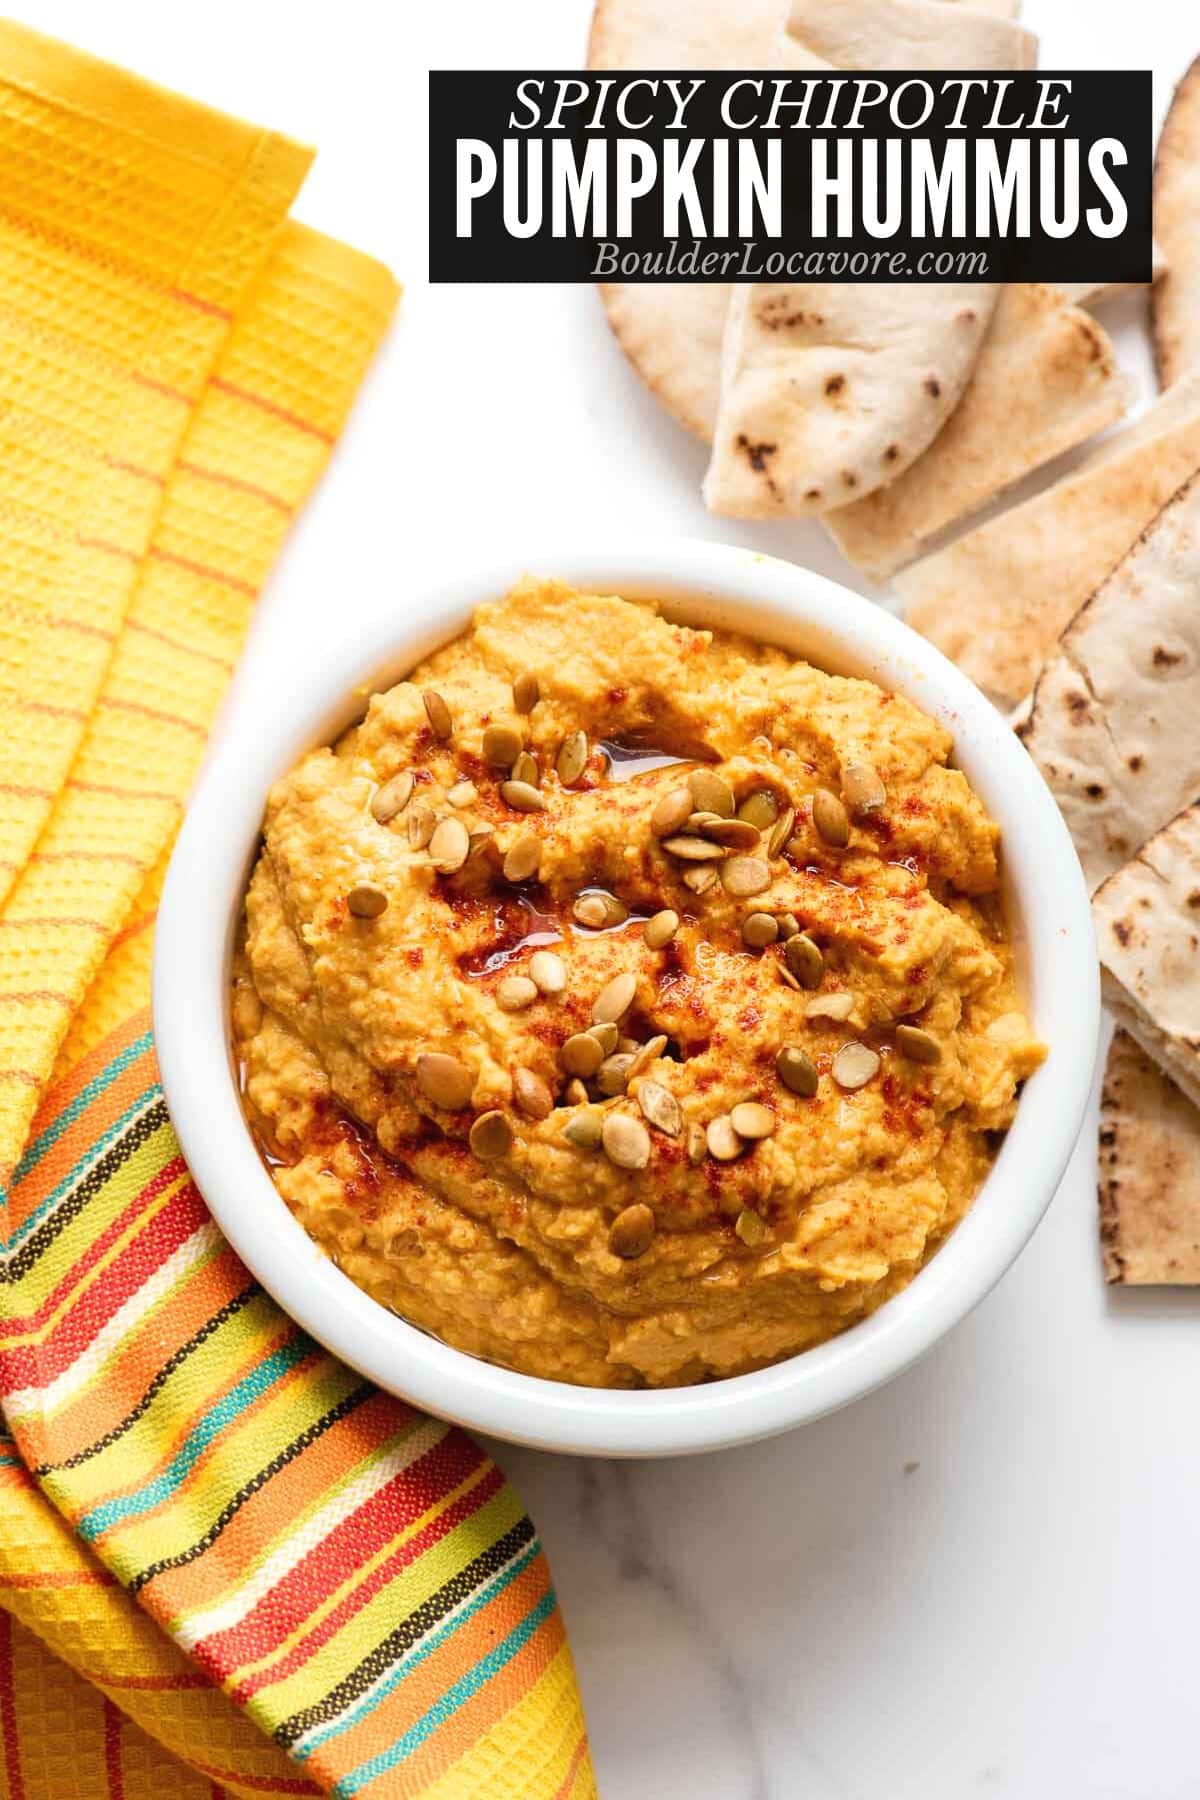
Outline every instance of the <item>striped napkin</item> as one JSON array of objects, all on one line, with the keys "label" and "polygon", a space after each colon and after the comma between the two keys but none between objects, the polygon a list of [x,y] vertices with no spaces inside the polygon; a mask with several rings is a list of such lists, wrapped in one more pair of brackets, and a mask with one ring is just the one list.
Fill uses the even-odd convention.
[{"label": "striped napkin", "polygon": [[290,1794],[578,1797],[595,1793],[570,1655],[535,1530],[498,1470],[467,1437],[384,1396],[319,1350],[257,1287],[217,1232],[180,1156],[159,1089],[147,1009],[154,916],[166,859],[253,606],[292,519],[318,479],[397,299],[392,277],[376,263],[288,220],[309,153],[12,25],[0,23],[0,1265],[0,1722],[0,1773],[13,1800]]}]

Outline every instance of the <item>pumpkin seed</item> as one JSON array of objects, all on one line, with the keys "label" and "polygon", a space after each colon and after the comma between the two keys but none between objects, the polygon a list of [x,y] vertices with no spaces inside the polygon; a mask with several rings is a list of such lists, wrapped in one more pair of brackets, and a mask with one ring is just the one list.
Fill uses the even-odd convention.
[{"label": "pumpkin seed", "polygon": [[540,837],[534,831],[524,831],[514,840],[504,858],[503,867],[504,878],[511,883],[520,883],[535,877],[538,871],[542,847]]},{"label": "pumpkin seed", "polygon": [[563,786],[572,786],[582,774],[587,764],[589,753],[588,738],[582,730],[576,730],[563,739],[556,758],[555,769]]},{"label": "pumpkin seed", "polygon": [[734,1130],[740,1138],[752,1141],[762,1140],[772,1135],[776,1124],[775,1116],[771,1109],[761,1103],[749,1101],[739,1103],[733,1107],[729,1116]]},{"label": "pumpkin seed", "polygon": [[733,1161],[742,1153],[743,1141],[736,1132],[728,1115],[721,1115],[709,1122],[706,1131],[706,1143],[709,1154],[718,1161]]},{"label": "pumpkin seed", "polygon": [[606,1052],[596,1038],[585,1032],[570,1035],[559,1048],[559,1059],[563,1068],[569,1075],[586,1079],[594,1076],[604,1060]]},{"label": "pumpkin seed", "polygon": [[639,1170],[647,1167],[651,1152],[651,1140],[644,1124],[630,1114],[616,1111],[607,1114],[603,1122],[601,1140],[605,1154],[616,1166],[630,1170]]},{"label": "pumpkin seed", "polygon": [[598,1106],[588,1105],[580,1108],[564,1125],[564,1138],[574,1146],[583,1149],[594,1149],[600,1146],[604,1117],[602,1110]]},{"label": "pumpkin seed", "polygon": [[[610,1227],[608,1245],[612,1253],[624,1259],[634,1259],[644,1254],[654,1237],[655,1219],[651,1209],[642,1202],[623,1208]],[[621,1165],[639,1167],[644,1164],[635,1163]]]},{"label": "pumpkin seed", "polygon": [[775,1066],[780,1081],[792,1092],[802,1097],[812,1097],[817,1093],[819,1082],[817,1069],[807,1052],[798,1044],[785,1044],[778,1053]]},{"label": "pumpkin seed", "polygon": [[488,725],[482,735],[482,753],[485,760],[494,767],[509,770],[523,751],[523,738],[518,729],[503,723]]},{"label": "pumpkin seed", "polygon": [[520,812],[531,812],[545,810],[546,801],[536,786],[514,777],[507,780],[500,785],[500,795],[507,805]]},{"label": "pumpkin seed", "polygon": [[711,768],[696,768],[689,773],[688,780],[694,807],[699,810],[713,812],[725,818],[733,817],[735,807],[734,795],[728,783]]},{"label": "pumpkin seed", "polygon": [[541,994],[551,998],[564,993],[567,983],[567,972],[565,963],[558,954],[541,948],[533,953],[528,963],[528,973]]},{"label": "pumpkin seed", "polygon": [[622,1053],[635,1057],[640,1047],[637,1038],[623,1034],[618,1037],[617,1050]]},{"label": "pumpkin seed", "polygon": [[452,873],[461,868],[469,853],[470,844],[468,831],[462,820],[456,817],[447,817],[438,824],[429,841],[429,856],[440,873]]},{"label": "pumpkin seed", "polygon": [[408,811],[406,821],[409,846],[415,850],[423,849],[429,842],[437,823],[436,817],[431,806],[423,801],[415,801]]},{"label": "pumpkin seed", "polygon": [[485,761],[495,769],[510,769],[526,745],[516,725],[488,725],[484,731],[482,746]]},{"label": "pumpkin seed", "polygon": [[662,848],[666,853],[679,860],[694,862],[720,861],[726,855],[723,847],[704,838],[696,836],[678,835],[662,839]]},{"label": "pumpkin seed", "polygon": [[703,826],[703,835],[711,841],[730,849],[743,850],[757,848],[761,835],[752,824],[742,820],[718,818]]},{"label": "pumpkin seed", "polygon": [[850,823],[846,809],[841,800],[827,788],[816,789],[812,799],[812,817],[814,826],[819,836],[828,844],[835,847],[845,847],[849,842]]},{"label": "pumpkin seed", "polygon": [[478,1115],[471,1126],[468,1142],[472,1151],[480,1160],[491,1160],[505,1155],[511,1147],[513,1140],[513,1132],[509,1121],[501,1111],[493,1109]]},{"label": "pumpkin seed", "polygon": [[787,940],[784,946],[784,956],[788,969],[800,982],[803,987],[813,991],[819,987],[824,973],[824,958],[819,948],[805,932],[798,932]]},{"label": "pumpkin seed", "polygon": [[686,820],[683,828],[685,835],[704,836],[707,827],[724,822],[721,815],[710,811],[692,811]]},{"label": "pumpkin seed", "polygon": [[864,1086],[873,1078],[880,1066],[880,1059],[877,1053],[868,1046],[855,1040],[842,1046],[833,1059],[831,1071],[835,1080],[843,1089],[854,1091]]},{"label": "pumpkin seed", "polygon": [[885,805],[887,800],[887,790],[878,772],[872,764],[863,761],[846,764],[842,770],[841,783],[843,800],[850,811],[857,813],[869,813],[877,811]]},{"label": "pumpkin seed", "polygon": [[758,833],[771,827],[777,819],[779,810],[776,795],[770,789],[760,789],[749,795],[737,808],[737,818],[752,825]]},{"label": "pumpkin seed", "polygon": [[743,1208],[739,1213],[734,1228],[739,1239],[749,1248],[757,1248],[765,1237],[766,1226],[760,1215],[750,1209]]},{"label": "pumpkin seed", "polygon": [[371,801],[371,811],[375,820],[381,824],[386,824],[403,811],[412,796],[415,778],[412,770],[403,770],[377,789]]},{"label": "pumpkin seed", "polygon": [[706,1133],[702,1125],[695,1123],[688,1125],[686,1137],[686,1149],[689,1162],[693,1165],[698,1165],[703,1162],[707,1153]]},{"label": "pumpkin seed", "polygon": [[536,788],[540,785],[540,769],[535,755],[527,750],[522,750],[511,767],[510,774],[512,779],[524,782]]},{"label": "pumpkin seed", "polygon": [[652,812],[650,824],[652,833],[659,838],[673,835],[683,827],[693,810],[692,795],[688,788],[682,787],[671,790],[660,798]]},{"label": "pumpkin seed", "polygon": [[525,975],[513,975],[504,978],[498,983],[495,992],[496,1003],[506,1012],[517,1012],[523,1010],[536,1001],[538,997],[538,990],[534,982]]},{"label": "pumpkin seed", "polygon": [[679,1136],[683,1125],[683,1115],[677,1099],[664,1085],[652,1080],[643,1080],[636,1091],[638,1104],[646,1121],[673,1139]]},{"label": "pumpkin seed", "polygon": [[778,972],[781,983],[794,991],[801,991],[801,984],[784,964],[777,964]]},{"label": "pumpkin seed", "polygon": [[462,808],[473,804],[478,798],[478,790],[474,782],[466,779],[455,784],[448,790],[446,798],[449,804],[456,808]]},{"label": "pumpkin seed", "polygon": [[785,940],[795,935],[800,928],[795,915],[789,912],[784,912],[777,916],[779,939]]},{"label": "pumpkin seed", "polygon": [[902,1024],[895,1029],[895,1040],[897,1048],[909,1059],[921,1064],[932,1065],[941,1060],[942,1051],[939,1042],[932,1034],[918,1027]]},{"label": "pumpkin seed", "polygon": [[540,686],[537,677],[530,671],[522,671],[512,682],[512,692],[514,707],[519,714],[530,714],[540,699]]},{"label": "pumpkin seed", "polygon": [[778,857],[792,834],[795,822],[795,809],[789,806],[777,821],[770,833],[767,846],[767,854],[772,859]]},{"label": "pumpkin seed", "polygon": [[727,893],[736,898],[749,898],[766,890],[771,885],[771,874],[767,862],[761,857],[750,855],[734,855],[724,862],[720,871],[720,879]]},{"label": "pumpkin seed", "polygon": [[588,1026],[586,1035],[593,1037],[600,1045],[603,1053],[606,1057],[617,1049],[619,1041],[619,1031],[616,1023],[611,1021],[603,1021]]},{"label": "pumpkin seed", "polygon": [[447,1110],[460,1110],[468,1104],[474,1087],[474,1076],[469,1068],[452,1055],[436,1052],[425,1052],[418,1057],[415,1068],[416,1085],[432,1103]]},{"label": "pumpkin seed", "polygon": [[635,1049],[631,1077],[637,1076],[659,1059],[668,1042],[667,1034],[656,1034]]},{"label": "pumpkin seed", "polygon": [[450,739],[453,733],[453,720],[447,703],[442,695],[435,690],[430,689],[422,691],[422,699],[429,724],[438,740],[446,741]]},{"label": "pumpkin seed", "polygon": [[572,915],[576,922],[590,929],[602,929],[606,923],[607,915],[603,900],[599,894],[585,894],[577,897],[572,906]]},{"label": "pumpkin seed", "polygon": [[528,1117],[538,1120],[548,1117],[553,1108],[553,1096],[547,1083],[540,1075],[524,1067],[518,1067],[513,1076],[514,1099],[517,1105]]},{"label": "pumpkin seed", "polygon": [[717,883],[717,869],[711,865],[698,865],[682,871],[681,880],[697,896],[703,895]]},{"label": "pumpkin seed", "polygon": [[588,1104],[589,1098],[588,1091],[583,1081],[577,1077],[572,1077],[567,1083],[564,1093],[564,1104],[571,1107],[575,1107]]},{"label": "pumpkin seed", "polygon": [[371,883],[362,883],[351,889],[346,898],[347,908],[352,915],[358,918],[370,920],[377,918],[387,910],[388,898],[383,889]]},{"label": "pumpkin seed", "polygon": [[658,950],[670,943],[679,929],[680,919],[678,913],[670,909],[664,909],[647,920],[644,929],[644,941],[649,949]]},{"label": "pumpkin seed", "polygon": [[744,943],[751,949],[762,949],[777,939],[779,932],[778,923],[774,916],[768,913],[759,911],[748,914],[743,920],[741,927],[741,935]]},{"label": "pumpkin seed", "polygon": [[626,1092],[632,1072],[635,1054],[627,1051],[619,1051],[603,1059],[595,1077],[596,1086],[606,1097],[615,1097]]},{"label": "pumpkin seed", "polygon": [[637,980],[635,974],[624,972],[613,977],[600,991],[595,1000],[592,1010],[592,1023],[618,1022],[628,1010],[636,996]]},{"label": "pumpkin seed", "polygon": [[813,1019],[826,1019],[837,1022],[845,1022],[851,1015],[854,1005],[853,995],[845,992],[835,992],[815,996],[805,1004],[805,1017]]}]

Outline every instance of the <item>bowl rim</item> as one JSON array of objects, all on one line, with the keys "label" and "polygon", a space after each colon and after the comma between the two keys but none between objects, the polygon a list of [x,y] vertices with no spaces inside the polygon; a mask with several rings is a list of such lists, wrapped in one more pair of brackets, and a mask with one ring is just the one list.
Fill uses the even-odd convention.
[{"label": "bowl rim", "polygon": [[[919,1359],[986,1295],[1027,1243],[1059,1185],[1077,1138],[1091,1089],[1099,1034],[1099,975],[1088,893],[1066,825],[1035,766],[999,712],[940,652],[884,609],[799,564],[700,539],[632,540],[613,547],[534,546],[532,554],[497,557],[431,586],[398,626],[378,619],[337,654],[313,656],[309,688],[275,695],[218,744],[199,781],[170,864],[158,916],[153,973],[153,1030],[166,1102],[186,1159],[215,1220],[248,1269],[297,1322],[343,1361],[418,1407],[478,1431],[536,1448],[615,1457],[697,1453],[753,1441],[818,1418],[872,1391]],[[955,737],[955,757],[1002,828],[1010,929],[1027,960],[1034,1024],[1050,1045],[1047,1061],[1025,1086],[1013,1126],[968,1213],[912,1282],[867,1319],[827,1342],[762,1370],[698,1386],[640,1391],[582,1388],[504,1369],[446,1345],[373,1302],[325,1257],[286,1208],[259,1158],[242,1113],[227,1041],[228,966],[235,922],[271,781],[362,711],[366,696],[463,630],[476,604],[503,593],[530,569],[584,590],[657,597],[669,614],[767,637],[772,626],[817,662],[868,676],[902,693],[944,721]]]}]

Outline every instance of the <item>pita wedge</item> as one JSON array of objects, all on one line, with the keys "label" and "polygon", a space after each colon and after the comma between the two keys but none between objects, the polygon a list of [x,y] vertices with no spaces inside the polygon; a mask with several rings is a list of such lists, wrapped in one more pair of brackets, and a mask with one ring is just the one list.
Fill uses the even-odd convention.
[{"label": "pita wedge", "polygon": [[[813,52],[784,34],[790,0],[639,0],[597,0],[587,60],[590,69],[619,71],[651,68],[732,70],[815,66]],[[599,292],[616,339],[643,381],[681,424],[711,443],[720,393],[720,350],[733,287],[726,284],[682,283],[599,284]],[[999,0],[970,9],[1003,18],[1016,16],[1014,0]]]},{"label": "pita wedge", "polygon": [[1181,379],[1139,419],[1109,440],[1086,462],[1037,495],[988,522],[905,571],[895,582],[910,624],[927,636],[1001,706],[1012,707],[1030,691],[1043,662],[1069,621],[1129,549],[1169,498],[1200,466],[1200,370]]},{"label": "pita wedge", "polygon": [[927,541],[1038,467],[1118,419],[1129,404],[1130,385],[1119,370],[1110,338],[1088,313],[1064,303],[1058,286],[1019,284],[1003,289],[987,337],[962,398],[926,452],[899,478],[864,499],[826,515],[825,525],[849,563],[879,581],[917,556]]},{"label": "pita wedge", "polygon": [[1070,624],[1039,677],[1020,735],[1052,790],[1070,828],[1089,886],[1092,890],[1200,792],[1200,476],[1194,475],[1172,498]]},{"label": "pita wedge", "polygon": [[1200,1114],[1126,1033],[1117,1031],[1109,1054],[1102,1091],[1100,1123],[1100,1229],[1106,1280],[1135,1285],[1200,1284]]},{"label": "pita wedge", "polygon": [[1143,845],[1138,854],[1104,882],[1092,900],[1101,962],[1103,996],[1117,1020],[1188,1097],[1200,1106],[1200,802],[1194,802]]},{"label": "pita wedge", "polygon": [[[737,287],[731,301],[722,349],[721,386],[711,462],[702,488],[708,509],[726,516],[759,518],[824,513],[897,479],[932,442],[957,404],[973,368],[1000,290],[995,284],[767,284]],[[816,67],[985,69],[1033,66],[1037,40],[1011,22],[938,0],[793,0],[784,39],[796,58],[809,57]]]},{"label": "pita wedge", "polygon": [[753,284],[735,290],[725,328],[721,392],[712,458],[702,489],[708,509],[727,516],[755,518],[823,513],[892,479],[916,460],[943,427],[971,374],[998,289],[962,283],[917,288],[904,284]]},{"label": "pita wedge", "polygon": [[784,34],[790,45],[793,65],[858,69],[1030,69],[1036,65],[1037,39],[1033,34],[1013,24],[1014,13],[1008,9],[981,8],[976,5],[945,4],[945,0],[792,0]]},{"label": "pita wedge", "polygon": [[1153,197],[1155,232],[1168,266],[1165,274],[1153,289],[1152,327],[1159,378],[1165,388],[1200,361],[1200,57],[1191,66],[1177,88],[1161,132],[1155,163]]}]

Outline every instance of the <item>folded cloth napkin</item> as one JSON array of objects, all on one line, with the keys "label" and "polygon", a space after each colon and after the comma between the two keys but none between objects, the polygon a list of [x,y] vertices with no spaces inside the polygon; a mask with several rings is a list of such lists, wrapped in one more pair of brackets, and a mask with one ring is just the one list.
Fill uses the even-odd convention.
[{"label": "folded cloth napkin", "polygon": [[322,1352],[258,1289],[214,1227],[178,1151],[158,1084],[147,1010],[153,920],[167,855],[250,614],[289,525],[322,470],[397,298],[386,269],[287,219],[309,153],[10,24],[0,24],[0,1178],[0,1397],[9,1434],[0,1444],[0,1766],[8,1796],[338,1794],[578,1798],[595,1792],[570,1654],[536,1533],[503,1476],[469,1438],[377,1392]]}]

